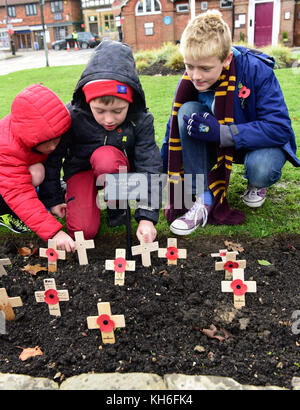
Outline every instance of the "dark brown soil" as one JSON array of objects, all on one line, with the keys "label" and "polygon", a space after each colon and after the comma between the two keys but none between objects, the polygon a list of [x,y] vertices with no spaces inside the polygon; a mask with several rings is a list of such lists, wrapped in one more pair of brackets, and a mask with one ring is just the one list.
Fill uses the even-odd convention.
[{"label": "dark brown soil", "polygon": [[[245,280],[256,280],[258,293],[246,293],[246,306],[238,310],[233,309],[233,294],[221,293],[221,282],[224,278],[224,271],[215,271],[214,266],[215,261],[210,254],[224,248],[224,238],[178,238],[178,247],[187,249],[188,259],[179,261],[178,266],[168,266],[165,259],[159,259],[156,252],[152,258],[152,267],[142,267],[140,258],[136,256],[136,272],[126,272],[125,287],[114,286],[114,272],[105,270],[105,259],[114,259],[116,248],[126,248],[125,235],[100,237],[96,242],[96,249],[88,251],[89,265],[80,267],[76,255],[58,263],[58,271],[54,274],[41,271],[35,277],[21,270],[26,264],[48,266],[44,259],[34,256],[26,258],[16,253],[16,247],[31,245],[20,237],[5,240],[0,247],[0,258],[9,256],[13,265],[6,267],[8,275],[0,278],[0,287],[6,287],[9,296],[22,296],[23,306],[15,309],[16,321],[6,322],[6,334],[0,335],[0,372],[26,374],[54,379],[59,382],[68,377],[88,372],[102,373],[109,372],[151,372],[161,375],[173,373],[228,376],[243,384],[284,386],[290,388],[292,376],[300,376],[300,335],[295,334],[299,326],[292,317],[293,312],[300,309],[299,279],[300,275],[300,236],[295,236],[266,239],[230,238],[232,242],[238,242],[245,248],[238,258],[246,259]],[[115,331],[116,343],[112,345],[102,344],[100,330],[88,330],[86,317],[97,315],[97,301],[111,302],[112,314],[125,314],[126,327]],[[62,316],[58,318],[49,315],[48,305],[35,302],[34,291],[43,290],[43,278],[54,277],[58,289],[69,289],[70,301],[60,303]],[[223,336],[223,328],[231,335],[223,341],[207,337],[201,330],[214,324]],[[19,357],[22,350],[18,346],[25,348],[39,346],[44,354],[21,362]],[[166,247],[166,238],[159,238],[159,247]],[[267,260],[271,266],[261,266],[257,260]]]}]

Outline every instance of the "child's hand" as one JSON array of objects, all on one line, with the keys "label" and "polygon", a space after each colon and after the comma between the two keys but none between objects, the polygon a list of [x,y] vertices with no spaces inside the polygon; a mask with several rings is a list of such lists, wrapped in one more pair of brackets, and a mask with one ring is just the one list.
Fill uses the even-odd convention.
[{"label": "child's hand", "polygon": [[75,252],[76,250],[76,245],[72,238],[66,233],[64,231],[60,230],[59,232],[54,235],[52,239],[56,241],[56,243],[57,249],[61,250],[65,250],[67,252]]},{"label": "child's hand", "polygon": [[214,116],[206,112],[201,114],[193,113],[190,118],[184,114],[183,118],[188,133],[191,137],[199,139],[203,141],[215,143],[220,144],[220,125]]},{"label": "child's hand", "polygon": [[64,203],[53,206],[53,207],[50,208],[50,212],[54,215],[55,215],[60,218],[61,218],[65,217],[66,213],[66,206],[68,206]]},{"label": "child's hand", "polygon": [[137,237],[140,242],[142,241],[146,243],[149,243],[153,242],[156,237],[157,233],[157,232],[154,226],[153,222],[146,220],[141,220],[139,223],[138,228],[136,232]]}]

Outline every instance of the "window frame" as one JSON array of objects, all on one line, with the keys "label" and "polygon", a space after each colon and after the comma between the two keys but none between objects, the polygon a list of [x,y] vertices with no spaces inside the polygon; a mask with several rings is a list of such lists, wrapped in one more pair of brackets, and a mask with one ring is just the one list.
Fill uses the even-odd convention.
[{"label": "window frame", "polygon": [[12,5],[8,5],[7,10],[8,17],[16,17],[16,9],[14,5],[10,6]]},{"label": "window frame", "polygon": [[34,16],[38,14],[38,11],[36,3],[29,3],[25,4],[25,12],[26,16]]},{"label": "window frame", "polygon": [[61,0],[54,0],[50,2],[50,7],[52,15],[53,14],[62,13],[63,11],[63,1]]},{"label": "window frame", "polygon": [[[233,0],[220,0],[220,9],[229,9],[233,7]],[[232,4],[223,6],[222,3],[228,3],[229,2]]]},{"label": "window frame", "polygon": [[[177,4],[176,7],[176,12],[179,13],[189,13],[190,10],[189,3],[180,3],[182,4]],[[188,8],[184,10],[184,9],[179,10],[181,9],[179,8],[183,6],[185,6]]]},{"label": "window frame", "polygon": [[[162,12],[162,6],[160,1],[158,0],[148,0],[149,1],[151,2],[151,12],[147,11],[147,0],[140,1],[141,0],[139,0],[136,2],[135,9],[135,16],[140,16],[157,14],[161,14]],[[141,2],[143,7],[143,12],[138,12],[138,9]],[[160,10],[158,11],[155,10],[155,2],[159,4]]]}]

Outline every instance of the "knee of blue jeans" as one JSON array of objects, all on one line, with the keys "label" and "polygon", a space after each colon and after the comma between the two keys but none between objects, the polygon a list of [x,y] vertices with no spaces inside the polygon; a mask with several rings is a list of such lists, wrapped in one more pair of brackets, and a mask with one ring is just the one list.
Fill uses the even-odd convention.
[{"label": "knee of blue jeans", "polygon": [[249,183],[257,188],[261,188],[270,186],[277,182],[281,177],[281,172],[277,170],[273,169],[272,165],[271,163],[269,167],[266,163],[260,164],[252,164],[248,166],[245,172],[245,176],[248,180]]},{"label": "knee of blue jeans", "polygon": [[196,101],[190,101],[183,104],[178,111],[178,121],[179,127],[183,122],[183,115],[190,116],[195,112],[199,113],[204,110],[202,110],[202,104]]}]

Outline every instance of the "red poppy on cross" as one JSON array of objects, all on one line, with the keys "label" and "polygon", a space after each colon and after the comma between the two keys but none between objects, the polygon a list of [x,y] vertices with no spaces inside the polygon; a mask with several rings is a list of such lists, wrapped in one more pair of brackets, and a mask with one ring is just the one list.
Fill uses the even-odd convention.
[{"label": "red poppy on cross", "polygon": [[125,322],[124,315],[112,315],[111,312],[110,302],[102,302],[97,304],[98,316],[93,316],[87,317],[87,323],[89,329],[100,329],[102,338],[102,342],[105,344],[115,344],[114,328],[120,328],[125,327]]},{"label": "red poppy on cross", "polygon": [[187,253],[186,249],[178,249],[177,246],[177,239],[175,238],[168,238],[167,243],[167,248],[159,248],[158,251],[158,257],[161,258],[167,258],[168,262],[168,265],[177,265],[177,260],[183,258],[185,259],[187,257]]},{"label": "red poppy on cross", "polygon": [[56,290],[56,286],[55,279],[51,278],[46,278],[48,279],[44,279],[44,285],[45,291],[35,291],[35,298],[37,302],[43,302],[47,304],[49,308],[50,315],[61,316],[60,305],[59,307],[59,302],[64,301],[69,301],[69,295],[68,290]]},{"label": "red poppy on cross", "polygon": [[232,274],[233,276],[233,281],[226,280],[221,282],[221,286],[222,292],[232,292],[234,296],[234,304],[235,308],[240,308],[245,306],[245,293],[252,292],[256,292],[256,281],[244,281],[244,269],[234,269]]},{"label": "red poppy on cross", "polygon": [[135,261],[127,261],[125,258],[126,254],[126,250],[124,249],[116,249],[115,254],[115,259],[113,260],[106,260],[105,263],[105,269],[108,270],[113,270],[115,273],[115,280],[114,284],[117,285],[123,286],[124,285],[125,277],[125,271],[135,271]]}]

